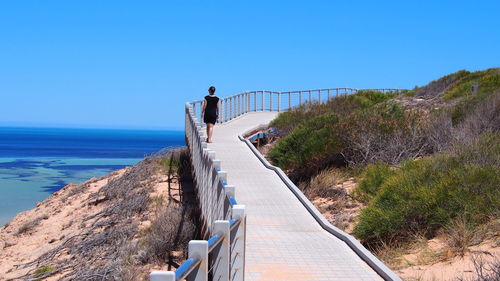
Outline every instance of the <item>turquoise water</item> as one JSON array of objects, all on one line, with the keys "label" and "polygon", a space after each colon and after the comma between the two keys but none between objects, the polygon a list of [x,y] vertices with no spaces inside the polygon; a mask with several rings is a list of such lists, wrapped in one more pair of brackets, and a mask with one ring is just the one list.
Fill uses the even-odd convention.
[{"label": "turquoise water", "polygon": [[182,131],[104,130],[32,128],[0,128],[0,225],[4,224],[19,212],[35,207],[37,202],[42,201],[56,191],[70,183],[79,183],[94,177],[100,177],[112,171],[138,163],[143,157],[166,147],[184,146],[184,135]]}]

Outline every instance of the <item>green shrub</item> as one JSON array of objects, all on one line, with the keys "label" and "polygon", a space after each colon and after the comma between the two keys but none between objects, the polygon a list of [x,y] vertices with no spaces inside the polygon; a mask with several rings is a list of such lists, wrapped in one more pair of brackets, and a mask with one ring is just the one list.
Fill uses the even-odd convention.
[{"label": "green shrub", "polygon": [[275,119],[271,122],[270,126],[277,129],[279,135],[284,136],[289,134],[303,122],[325,114],[335,114],[345,116],[357,110],[364,109],[395,97],[399,94],[395,93],[385,93],[369,90],[361,90],[356,93],[351,95],[334,97],[329,102],[322,104],[318,103],[308,104],[295,108],[290,111],[282,113]]},{"label": "green shrub", "polygon": [[40,279],[44,279],[50,275],[50,273],[54,272],[56,268],[55,267],[51,265],[47,265],[36,269],[33,274],[33,277],[42,280]]},{"label": "green shrub", "polygon": [[482,71],[472,72],[464,72],[460,80],[447,90],[444,95],[444,99],[449,100],[455,99],[455,98],[467,96],[472,94],[472,84],[477,82],[478,86],[477,94],[489,93],[500,88],[500,70],[497,68],[493,68]]},{"label": "green shrub", "polygon": [[275,165],[285,169],[301,166],[307,163],[315,165],[309,162],[314,158],[320,158],[326,155],[337,152],[341,148],[341,144],[335,137],[333,127],[338,121],[338,116],[335,114],[324,114],[304,122],[291,133],[285,137],[270,151],[269,156]]},{"label": "green shrub", "polygon": [[[496,165],[491,165],[491,161],[480,160],[485,155],[480,151],[487,150],[495,155],[487,156],[494,160],[500,158],[499,150],[500,134],[486,134],[470,148],[466,145],[456,151],[462,154],[441,154],[403,163],[400,169],[384,179],[377,193],[370,203],[360,214],[359,222],[354,231],[357,237],[364,240],[385,240],[396,237],[401,238],[407,238],[413,231],[426,231],[431,235],[437,229],[446,225],[459,215],[468,217],[471,222],[477,225],[484,222],[492,217],[498,217],[500,209],[500,190],[497,185],[500,180],[500,168]],[[377,173],[366,174],[372,177],[364,180],[377,182]]]},{"label": "green shrub", "polygon": [[347,96],[347,100],[351,103],[355,105],[360,108],[367,108],[379,103],[386,101],[395,97],[400,94],[391,92],[389,93],[383,93],[378,91],[370,90],[360,90],[355,94]]},{"label": "green shrub", "polygon": [[384,180],[390,176],[395,173],[388,164],[379,162],[375,164],[371,164],[366,167],[362,175],[362,179],[359,184],[354,191],[354,195],[356,199],[366,203],[370,201],[378,192]]}]

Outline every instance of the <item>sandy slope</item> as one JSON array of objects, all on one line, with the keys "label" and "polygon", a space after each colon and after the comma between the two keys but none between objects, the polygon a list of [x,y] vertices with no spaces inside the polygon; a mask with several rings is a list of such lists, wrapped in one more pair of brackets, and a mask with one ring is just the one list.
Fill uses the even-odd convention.
[{"label": "sandy slope", "polygon": [[[0,280],[6,280],[20,276],[34,269],[34,267],[23,268],[16,266],[31,261],[60,244],[64,242],[66,238],[80,233],[83,227],[82,222],[83,218],[89,215],[96,213],[102,209],[103,205],[92,206],[87,204],[89,195],[97,191],[107,183],[110,178],[117,177],[123,174],[125,169],[114,172],[102,178],[95,178],[78,185],[68,185],[52,195],[47,199],[42,202],[38,203],[36,208],[20,213],[9,223],[0,230],[0,247],[2,250],[0,253]],[[18,232],[24,225],[28,224],[37,218],[41,218],[39,224],[32,227],[23,233]]]},{"label": "sandy slope", "polygon": [[[78,185],[68,185],[42,202],[38,203],[36,208],[20,213],[9,223],[0,230],[0,280],[24,280],[23,276],[41,269],[40,265],[32,264],[25,266],[21,266],[30,262],[65,242],[70,237],[83,233],[93,221],[83,219],[98,213],[106,206],[106,202],[99,204],[95,204],[95,198],[91,199],[90,195],[98,191],[112,179],[121,177],[131,166],[108,174],[101,178],[94,178]],[[150,197],[156,197],[162,194],[167,194],[167,184],[163,175],[159,171],[151,187]],[[140,218],[135,218],[141,230],[149,226],[151,215],[152,210]],[[43,280],[57,280],[65,272],[63,268],[59,273]],[[34,221],[38,223],[30,227],[24,232],[19,231]],[[53,259],[61,258],[68,253],[61,253]],[[149,267],[143,271],[149,271]],[[173,196],[177,196],[176,192]]]}]

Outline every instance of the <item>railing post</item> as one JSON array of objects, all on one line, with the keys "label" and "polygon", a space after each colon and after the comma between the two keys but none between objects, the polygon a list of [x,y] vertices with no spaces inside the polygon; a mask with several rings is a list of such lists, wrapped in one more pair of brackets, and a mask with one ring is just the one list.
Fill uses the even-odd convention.
[{"label": "railing post", "polygon": [[225,185],[224,188],[225,194],[229,197],[235,197],[235,193],[236,187],[233,185]]},{"label": "railing post", "polygon": [[241,96],[237,95],[235,97],[236,108],[236,112],[235,115],[238,116],[239,116],[240,108],[240,97]]},{"label": "railing post", "polygon": [[224,101],[225,113],[225,117],[224,115],[225,119],[226,123],[228,120],[228,101],[227,97]]},{"label": "railing post", "polygon": [[255,90],[254,95],[254,112],[258,111],[257,110],[257,93]]},{"label": "railing post", "polygon": [[212,263],[213,271],[213,280],[230,281],[230,225],[229,221],[225,220],[217,220],[214,224],[214,232],[218,235],[222,235],[223,239],[212,251],[212,255],[213,259]]},{"label": "railing post", "polygon": [[337,89],[336,87],[336,97],[338,97],[339,91],[338,87]]},{"label": "railing post", "polygon": [[150,273],[150,281],[175,281],[175,272],[173,271],[154,271]]},{"label": "railing post", "polygon": [[330,87],[327,91],[327,103],[330,99]]},{"label": "railing post", "polygon": [[200,264],[187,276],[186,281],[208,281],[208,242],[204,240],[191,240],[188,245],[188,258],[200,259]]},{"label": "railing post", "polygon": [[219,121],[220,119],[222,124],[223,123],[225,122],[224,118],[225,114],[224,101],[224,99],[222,99],[220,100],[220,104]]},{"label": "railing post", "polygon": [[241,220],[240,224],[236,228],[231,231],[231,245],[232,249],[231,254],[231,259],[232,263],[231,268],[231,280],[236,281],[244,281],[245,271],[245,256],[246,224],[246,220],[245,205],[234,205],[232,212],[232,219]]},{"label": "railing post", "polygon": [[279,92],[278,95],[278,106],[277,111],[280,112],[281,102],[281,92]]},{"label": "railing post", "polygon": [[312,104],[312,90],[309,90],[309,103]]},{"label": "railing post", "polygon": [[264,91],[262,91],[262,98],[261,96],[262,100],[262,110],[260,111],[264,111],[265,107],[264,106],[265,104]]},{"label": "railing post", "polygon": [[198,103],[200,104],[199,120],[200,123],[203,123],[203,119],[202,116],[204,113],[202,110],[202,108],[203,102]]},{"label": "railing post", "polygon": [[288,111],[291,110],[291,92],[288,92]]},{"label": "railing post", "polygon": [[219,169],[220,171],[221,167],[221,160],[215,159],[213,159],[212,162],[212,164],[215,169]]},{"label": "railing post", "polygon": [[237,116],[237,98],[235,97],[233,97],[233,118],[236,118]]},{"label": "railing post", "polygon": [[231,119],[234,119],[236,117],[235,112],[236,112],[235,101],[235,97],[233,97],[235,96],[231,97]]},{"label": "railing post", "polygon": [[299,91],[299,106],[303,105],[302,104],[302,91]]},{"label": "railing post", "polygon": [[227,183],[227,172],[225,171],[217,171],[218,176],[219,180],[220,180]]},{"label": "railing post", "polygon": [[273,109],[273,92],[269,92],[270,100],[269,107],[271,112]]},{"label": "railing post", "polygon": [[323,103],[321,101],[321,91],[319,88],[318,93],[318,99],[319,103]]},{"label": "railing post", "polygon": [[250,112],[250,92],[247,92],[247,106],[246,111],[247,113]]}]

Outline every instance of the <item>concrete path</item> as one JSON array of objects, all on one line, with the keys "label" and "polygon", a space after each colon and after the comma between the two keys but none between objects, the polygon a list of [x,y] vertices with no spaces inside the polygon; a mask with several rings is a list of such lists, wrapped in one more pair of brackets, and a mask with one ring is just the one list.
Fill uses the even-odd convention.
[{"label": "concrete path", "polygon": [[247,113],[233,121],[215,126],[213,142],[207,147],[215,151],[217,159],[223,160],[221,169],[228,172],[228,183],[236,186],[236,199],[239,204],[246,205],[247,215],[246,280],[383,280],[380,276],[351,250],[345,243],[323,229],[282,181],[275,172],[266,168],[252,152],[245,143],[238,139],[238,135],[261,124],[267,124],[278,115],[274,112]]}]

